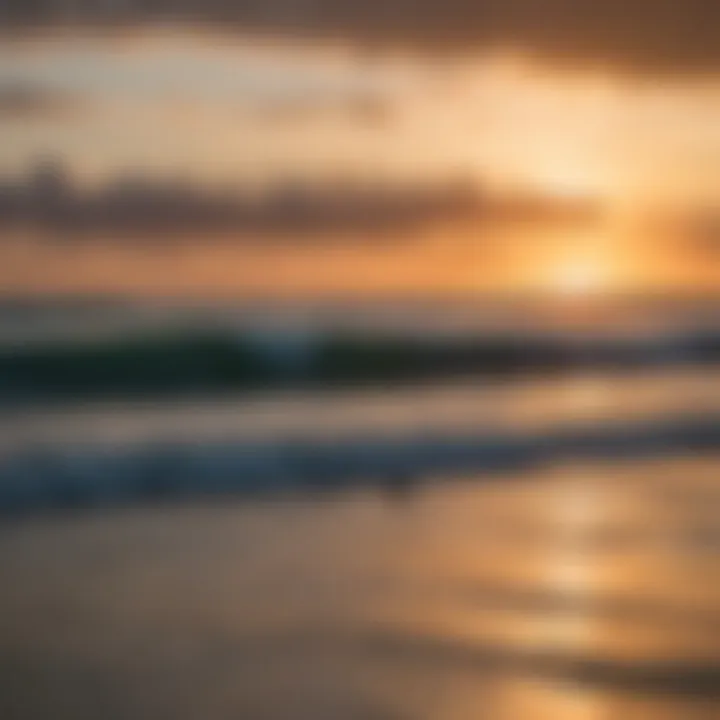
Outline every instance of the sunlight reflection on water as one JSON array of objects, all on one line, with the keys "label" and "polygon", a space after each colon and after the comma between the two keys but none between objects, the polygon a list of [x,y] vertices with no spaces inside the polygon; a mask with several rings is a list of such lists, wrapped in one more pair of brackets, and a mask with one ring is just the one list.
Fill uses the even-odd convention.
[{"label": "sunlight reflection on water", "polygon": [[[332,500],[114,511],[7,524],[0,535],[0,565],[4,580],[0,603],[0,666],[14,681],[4,700],[13,718],[71,717],[95,717],[108,706],[118,718],[156,717],[159,711],[177,717],[323,718],[328,717],[469,720],[491,718],[707,720],[717,696],[718,626],[717,555],[704,550],[689,557],[677,540],[699,520],[690,499],[699,493],[717,502],[717,460],[684,459],[558,468],[523,478],[469,478],[426,487],[399,504],[365,490]],[[677,497],[669,505],[665,496],[670,489]]]}]

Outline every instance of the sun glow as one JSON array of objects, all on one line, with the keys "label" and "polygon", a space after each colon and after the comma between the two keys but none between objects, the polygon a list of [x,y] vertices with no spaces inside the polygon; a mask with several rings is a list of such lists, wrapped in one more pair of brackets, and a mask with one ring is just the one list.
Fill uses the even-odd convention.
[{"label": "sun glow", "polygon": [[545,175],[539,185],[544,193],[557,200],[569,202],[588,201],[603,195],[605,189],[599,179],[586,176],[576,172],[564,171],[558,169]]},{"label": "sun glow", "polygon": [[558,292],[565,295],[583,295],[594,294],[606,288],[608,284],[606,269],[599,261],[589,258],[577,258],[566,262],[555,268],[550,281],[554,289]]},{"label": "sun glow", "polygon": [[555,281],[559,291],[565,294],[586,294],[590,292],[595,291],[601,287],[601,283],[597,269],[590,265],[578,264],[569,266],[560,270]]}]

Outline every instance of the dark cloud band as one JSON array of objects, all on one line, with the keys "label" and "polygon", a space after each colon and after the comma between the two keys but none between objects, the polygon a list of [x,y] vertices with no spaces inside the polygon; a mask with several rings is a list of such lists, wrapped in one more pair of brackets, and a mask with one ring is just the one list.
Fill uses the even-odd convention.
[{"label": "dark cloud band", "polygon": [[573,62],[599,63],[652,72],[720,72],[720,3],[716,0],[526,0],[388,0],[362,3],[355,0],[117,0],[103,3],[81,0],[68,4],[39,0],[6,0],[0,7],[0,23],[8,27],[84,23],[99,24],[138,23],[156,19],[213,23],[226,29],[280,30],[290,33],[331,33],[362,42],[408,43],[423,48],[460,49],[509,44],[537,54]]},{"label": "dark cloud band", "polygon": [[80,101],[74,96],[50,89],[17,83],[13,84],[0,85],[0,121],[16,121],[32,119],[41,119],[63,115],[76,109]]}]

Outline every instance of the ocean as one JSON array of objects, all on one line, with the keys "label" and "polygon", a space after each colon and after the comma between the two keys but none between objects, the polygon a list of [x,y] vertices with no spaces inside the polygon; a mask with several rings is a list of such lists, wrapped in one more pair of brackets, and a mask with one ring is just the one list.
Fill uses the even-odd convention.
[{"label": "ocean", "polygon": [[709,720],[717,710],[720,677],[718,553],[720,549],[720,386],[716,366],[669,362],[652,367],[574,368],[552,374],[524,373],[508,378],[435,376],[419,381],[352,386],[272,388],[188,396],[6,402],[0,415],[0,717],[7,720],[185,718],[275,720],[521,720],[532,719]]}]

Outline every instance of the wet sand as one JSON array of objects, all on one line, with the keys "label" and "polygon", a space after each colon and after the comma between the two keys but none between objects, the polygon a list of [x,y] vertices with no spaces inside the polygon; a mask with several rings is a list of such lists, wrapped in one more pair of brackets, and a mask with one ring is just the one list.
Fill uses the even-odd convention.
[{"label": "wet sand", "polygon": [[720,709],[720,459],[691,457],[567,466],[521,476],[449,478],[391,495],[360,489],[329,499],[230,503],[83,512],[5,522],[0,531],[0,716],[8,720],[195,718],[418,720],[588,720],[711,720]]}]

